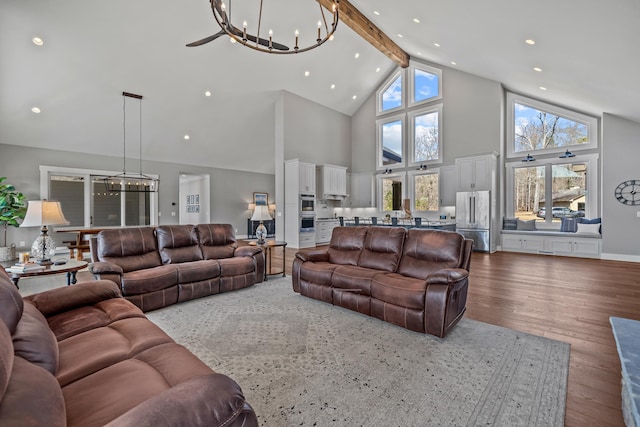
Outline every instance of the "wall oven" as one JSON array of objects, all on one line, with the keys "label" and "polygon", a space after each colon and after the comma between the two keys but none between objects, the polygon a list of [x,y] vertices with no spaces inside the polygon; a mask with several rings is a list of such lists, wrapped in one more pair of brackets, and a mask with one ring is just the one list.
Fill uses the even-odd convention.
[{"label": "wall oven", "polygon": [[313,195],[306,195],[302,194],[301,196],[300,194],[300,212],[303,214],[313,214],[315,211],[315,196]]},{"label": "wall oven", "polygon": [[314,232],[315,230],[315,215],[308,215],[302,214],[300,217],[300,232]]}]

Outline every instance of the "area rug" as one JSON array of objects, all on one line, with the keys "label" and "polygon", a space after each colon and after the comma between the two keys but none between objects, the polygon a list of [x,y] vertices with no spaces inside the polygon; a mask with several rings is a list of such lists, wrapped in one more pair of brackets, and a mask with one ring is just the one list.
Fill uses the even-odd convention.
[{"label": "area rug", "polygon": [[444,340],[410,331],[364,315],[301,296],[292,291],[290,277],[261,283],[249,288],[191,301],[148,313],[148,317],[217,372],[227,374],[239,383],[263,426],[563,426],[569,354],[569,344],[463,318]]}]

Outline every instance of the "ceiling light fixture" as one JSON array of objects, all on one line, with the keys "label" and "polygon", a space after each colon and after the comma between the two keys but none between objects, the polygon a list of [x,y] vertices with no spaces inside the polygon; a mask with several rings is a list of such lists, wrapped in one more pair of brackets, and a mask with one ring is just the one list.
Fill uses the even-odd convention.
[{"label": "ceiling light fixture", "polygon": [[360,54],[359,53],[355,53],[354,58],[357,59],[359,58]]},{"label": "ceiling light fixture", "polygon": [[[144,96],[126,92],[122,92],[123,100],[123,173],[103,178],[107,192],[141,192],[145,193],[158,192],[159,186],[159,179],[151,177],[142,173],[142,100]],[[139,174],[126,173],[126,98],[133,98],[139,100],[139,147],[140,151],[139,156]]]},{"label": "ceiling light fixture", "polygon": [[309,71],[305,71],[304,74],[305,77],[307,77],[311,74],[310,73]]},{"label": "ceiling light fixture", "polygon": [[534,45],[537,43],[532,39],[527,39],[526,38],[525,43],[530,45]]},{"label": "ceiling light fixture", "polygon": [[542,69],[539,67],[534,67],[533,70],[537,72],[542,72]]},{"label": "ceiling light fixture", "polygon": [[565,153],[559,156],[559,158],[571,158],[577,156],[571,152],[567,149]]},{"label": "ceiling light fixture", "polygon": [[209,91],[206,91],[205,94],[206,97],[209,97],[213,94]]},{"label": "ceiling light fixture", "polygon": [[319,19],[317,23],[317,32],[309,29],[307,34],[316,36],[311,43],[305,46],[300,46],[301,33],[296,29],[294,33],[295,45],[292,49],[285,45],[278,43],[273,40],[274,35],[272,30],[268,30],[268,38],[261,38],[261,29],[266,28],[262,25],[263,7],[263,0],[259,4],[257,25],[255,27],[255,35],[249,33],[253,30],[245,20],[239,25],[232,23],[232,1],[228,0],[228,6],[221,0],[211,0],[211,6],[214,18],[221,28],[220,32],[208,37],[189,44],[187,46],[198,46],[209,42],[225,34],[229,36],[231,40],[258,51],[276,54],[293,54],[308,51],[321,45],[332,37],[337,28],[339,17],[339,1],[333,0],[330,12],[333,20],[328,23],[324,8],[319,3],[320,11]]},{"label": "ceiling light fixture", "polygon": [[330,88],[333,89],[335,89],[336,85],[335,84],[331,84]]},{"label": "ceiling light fixture", "polygon": [[434,46],[437,47],[441,47],[441,45],[440,44],[436,42],[435,44],[434,42]]},{"label": "ceiling light fixture", "polygon": [[185,134],[183,138],[185,141],[189,140],[190,138],[191,137],[187,134]]},{"label": "ceiling light fixture", "polygon": [[379,16],[381,14],[377,11],[374,11],[374,14]]},{"label": "ceiling light fixture", "polygon": [[525,162],[532,162],[536,160],[531,154],[527,154],[527,156],[523,159],[520,161]]},{"label": "ceiling light fixture", "polygon": [[36,114],[39,114],[41,112],[40,108],[36,107],[32,107],[31,111]]},{"label": "ceiling light fixture", "polygon": [[380,67],[377,67],[375,71],[376,71],[376,73],[380,72]]},{"label": "ceiling light fixture", "polygon": [[353,95],[352,99],[355,100],[357,99],[357,95]]},{"label": "ceiling light fixture", "polygon": [[458,64],[454,61],[451,61],[451,65],[455,65],[454,66]]},{"label": "ceiling light fixture", "polygon": [[36,36],[32,38],[32,42],[36,45],[38,46],[42,46],[44,43],[43,39],[39,37]]},{"label": "ceiling light fixture", "polygon": [[420,23],[421,21],[417,18],[413,18],[413,22],[416,23]]},{"label": "ceiling light fixture", "polygon": [[540,86],[539,89],[543,91],[547,91],[547,88],[542,86]]},{"label": "ceiling light fixture", "polygon": [[402,34],[398,34],[398,37],[403,38],[404,36]]}]

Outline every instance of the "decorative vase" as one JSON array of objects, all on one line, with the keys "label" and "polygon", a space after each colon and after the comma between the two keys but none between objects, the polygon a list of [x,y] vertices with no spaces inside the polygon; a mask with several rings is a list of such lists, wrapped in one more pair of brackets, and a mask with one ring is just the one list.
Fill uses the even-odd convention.
[{"label": "decorative vase", "polygon": [[10,261],[15,259],[16,255],[15,256],[16,250],[16,245],[14,244],[9,245],[11,246],[5,247],[0,247],[0,261]]}]

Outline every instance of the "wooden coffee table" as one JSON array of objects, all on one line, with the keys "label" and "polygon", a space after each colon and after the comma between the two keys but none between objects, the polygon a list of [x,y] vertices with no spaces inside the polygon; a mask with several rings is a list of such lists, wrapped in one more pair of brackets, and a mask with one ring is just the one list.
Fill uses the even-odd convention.
[{"label": "wooden coffee table", "polygon": [[88,263],[86,261],[68,260],[65,264],[59,265],[48,265],[44,270],[28,271],[23,273],[7,272],[10,276],[12,281],[18,289],[19,288],[18,283],[21,277],[28,277],[41,276],[65,273],[67,278],[67,285],[75,284],[77,282],[76,275],[77,271],[87,267]]},{"label": "wooden coffee table", "polygon": [[[265,257],[266,261],[265,270],[264,280],[266,281],[268,275],[273,275],[282,274],[282,277],[285,277],[285,254],[287,242],[283,241],[268,240],[264,243],[260,244],[256,241],[249,242],[249,246],[260,246],[265,252]],[[272,252],[278,247],[282,247],[282,267],[281,271],[272,271]]]}]

